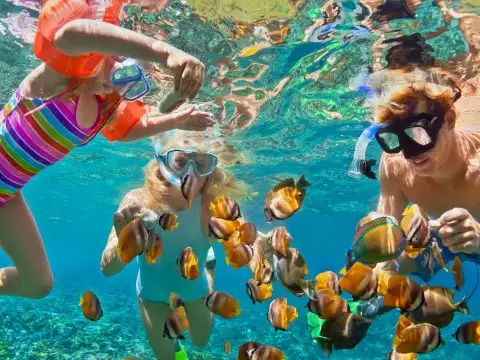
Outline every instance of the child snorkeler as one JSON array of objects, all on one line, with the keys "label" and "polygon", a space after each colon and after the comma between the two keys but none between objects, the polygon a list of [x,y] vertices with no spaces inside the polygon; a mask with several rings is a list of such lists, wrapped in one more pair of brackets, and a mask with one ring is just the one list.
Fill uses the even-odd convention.
[{"label": "child snorkeler", "polygon": [[[53,284],[53,276],[37,225],[20,191],[29,180],[43,169],[59,161],[77,146],[87,143],[100,131],[110,141],[130,141],[147,137],[174,128],[189,130],[204,130],[212,125],[211,115],[193,109],[176,115],[146,115],[146,107],[140,99],[150,91],[147,75],[136,59],[163,65],[174,78],[175,90],[186,99],[196,97],[204,78],[204,65],[197,59],[165,43],[119,27],[119,16],[126,1],[120,0],[51,0],[42,2],[34,48],[35,55],[44,62],[27,76],[0,113],[0,244],[16,266],[0,269],[0,294],[40,299],[49,293]],[[129,4],[147,7],[157,5],[155,0],[128,0]]]}]

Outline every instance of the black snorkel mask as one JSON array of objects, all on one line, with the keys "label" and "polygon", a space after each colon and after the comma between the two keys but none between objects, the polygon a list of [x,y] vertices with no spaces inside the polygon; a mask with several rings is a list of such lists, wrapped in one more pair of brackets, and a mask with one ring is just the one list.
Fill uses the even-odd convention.
[{"label": "black snorkel mask", "polygon": [[444,121],[444,116],[437,116],[425,113],[423,113],[400,119],[393,119],[393,125],[386,125],[379,128],[375,135],[377,141],[385,153],[398,153],[403,150],[404,157],[407,159],[420,155],[430,150],[435,147],[438,135]]}]

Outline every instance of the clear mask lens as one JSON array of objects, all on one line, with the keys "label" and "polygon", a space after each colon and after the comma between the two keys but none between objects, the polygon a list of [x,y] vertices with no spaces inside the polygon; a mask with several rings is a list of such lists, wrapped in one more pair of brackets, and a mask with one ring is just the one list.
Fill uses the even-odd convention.
[{"label": "clear mask lens", "polygon": [[400,146],[400,142],[398,137],[396,134],[392,133],[385,132],[378,135],[382,140],[387,147],[392,150],[397,148]]},{"label": "clear mask lens", "polygon": [[418,144],[424,146],[428,145],[432,143],[432,140],[425,129],[421,127],[417,126],[418,127],[412,127],[405,129],[405,134],[412,140]]}]

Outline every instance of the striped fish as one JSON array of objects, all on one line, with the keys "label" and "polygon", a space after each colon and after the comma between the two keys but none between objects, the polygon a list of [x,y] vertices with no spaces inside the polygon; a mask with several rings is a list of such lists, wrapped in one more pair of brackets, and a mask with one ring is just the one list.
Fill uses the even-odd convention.
[{"label": "striped fish", "polygon": [[209,208],[212,216],[222,219],[232,221],[236,220],[242,216],[241,213],[240,208],[236,201],[228,197],[224,196],[218,196],[210,203]]},{"label": "striped fish", "polygon": [[181,253],[177,259],[177,266],[180,272],[182,277],[186,279],[193,280],[198,279],[199,275],[198,260],[191,247],[186,247]]},{"label": "striped fish", "polygon": [[189,323],[185,309],[183,306],[181,306],[171,310],[169,315],[164,325],[163,338],[167,337],[171,339],[185,339],[183,334],[189,327]]},{"label": "striped fish", "polygon": [[465,344],[473,344],[480,345],[480,321],[471,321],[466,323],[465,323],[458,327],[453,337],[459,342]]},{"label": "striped fish", "polygon": [[288,305],[287,298],[283,297],[275,299],[271,302],[269,308],[268,312],[267,317],[271,325],[274,327],[275,331],[280,330],[284,331],[288,329],[288,324],[294,321],[298,318],[298,314],[296,308]]},{"label": "striped fish", "polygon": [[241,314],[240,305],[238,301],[234,298],[228,294],[216,291],[217,292],[213,292],[205,298],[205,302],[207,307],[211,312],[224,318],[230,319],[238,316]]},{"label": "striped fish", "polygon": [[147,244],[147,240],[149,237],[149,232],[141,220],[137,219],[129,223],[122,231],[118,239],[117,252],[120,259],[124,264],[128,263],[136,257],[144,252]]}]

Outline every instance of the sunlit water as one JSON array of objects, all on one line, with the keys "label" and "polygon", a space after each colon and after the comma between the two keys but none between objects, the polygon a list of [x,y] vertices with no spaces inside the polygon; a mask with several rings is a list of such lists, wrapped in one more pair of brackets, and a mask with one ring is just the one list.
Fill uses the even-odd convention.
[{"label": "sunlit water", "polygon": [[[285,223],[294,238],[294,244],[306,258],[311,274],[329,269],[338,270],[343,266],[345,250],[351,242],[356,221],[374,207],[379,189],[377,181],[349,179],[347,172],[356,138],[366,124],[369,115],[364,106],[365,94],[349,89],[349,82],[372,64],[371,46],[379,37],[366,29],[357,27],[363,18],[359,7],[351,0],[342,2],[343,13],[332,33],[321,41],[304,41],[305,28],[321,16],[322,0],[303,3],[297,14],[291,12],[290,31],[283,44],[267,47],[248,57],[237,57],[241,49],[262,41],[252,33],[237,40],[231,40],[232,22],[227,19],[220,25],[200,18],[187,4],[174,1],[163,14],[144,14],[132,8],[125,25],[142,24],[145,32],[170,32],[170,43],[198,57],[205,62],[208,76],[198,102],[225,102],[226,116],[218,119],[229,141],[241,155],[240,164],[229,168],[260,194],[242,205],[243,212],[264,231],[273,228],[263,219],[263,197],[279,177],[305,175],[312,184],[302,210]],[[0,359],[122,359],[132,354],[144,360],[153,358],[142,329],[136,306],[135,287],[136,267],[134,263],[118,276],[106,279],[99,269],[100,257],[110,230],[112,215],[125,192],[143,184],[143,168],[153,155],[147,140],[129,144],[110,144],[99,136],[92,144],[76,150],[65,160],[37,176],[24,191],[42,233],[56,279],[55,289],[49,297],[38,301],[7,298],[0,298]],[[252,306],[245,292],[245,281],[250,277],[246,269],[235,271],[224,264],[222,247],[217,247],[217,289],[232,294],[241,301],[243,313],[240,318],[229,321],[217,319],[209,345],[203,351],[187,345],[191,359],[215,359],[228,358],[223,352],[223,341],[230,340],[234,354],[240,344],[252,340],[276,346],[285,351],[288,359],[312,359],[325,357],[310,338],[305,316],[305,299],[293,299],[277,284],[274,296],[288,296],[301,315],[288,332],[274,332],[266,319],[268,303]],[[31,42],[37,11],[35,1],[0,1],[0,103],[4,103],[28,72],[38,64],[31,52]],[[417,18],[390,21],[390,28],[408,34],[418,31],[425,34],[446,26],[449,30],[427,42],[435,48],[435,57],[445,62],[469,50],[468,45],[455,23],[445,24],[440,9],[425,1],[417,10]],[[398,313],[392,312],[373,323],[366,338],[353,351],[338,351],[332,356],[337,359],[384,359],[389,350]],[[453,323],[441,331],[448,344],[422,359],[479,359],[480,349],[455,343],[449,337],[461,322],[479,318],[478,294],[470,303],[472,316],[458,315]],[[92,323],[82,317],[77,298],[87,288],[100,296],[105,315],[98,323]],[[234,116],[235,106],[248,97],[253,116]],[[472,289],[475,278],[474,266],[466,265],[466,294]],[[431,283],[452,286],[451,274],[441,274]],[[455,2],[450,6],[460,11],[479,11],[472,6]],[[375,145],[369,151],[378,158],[380,149]],[[1,266],[9,264],[8,258],[1,254]]]}]

